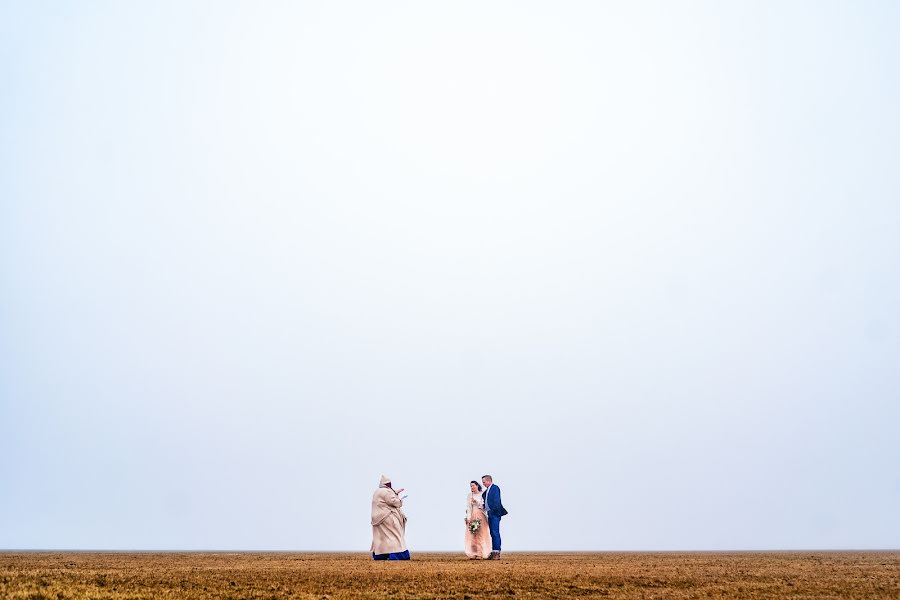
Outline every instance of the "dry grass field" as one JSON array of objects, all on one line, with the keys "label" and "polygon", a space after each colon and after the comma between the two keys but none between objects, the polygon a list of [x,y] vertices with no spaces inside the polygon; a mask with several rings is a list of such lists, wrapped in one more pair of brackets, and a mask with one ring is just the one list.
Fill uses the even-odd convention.
[{"label": "dry grass field", "polygon": [[509,553],[500,561],[471,561],[454,554],[416,554],[411,562],[372,562],[366,554],[243,553],[86,553],[76,552],[8,553],[0,553],[0,599],[99,599],[176,598],[289,599],[356,598],[385,599],[452,598],[718,598],[900,598],[900,552],[683,553]]}]

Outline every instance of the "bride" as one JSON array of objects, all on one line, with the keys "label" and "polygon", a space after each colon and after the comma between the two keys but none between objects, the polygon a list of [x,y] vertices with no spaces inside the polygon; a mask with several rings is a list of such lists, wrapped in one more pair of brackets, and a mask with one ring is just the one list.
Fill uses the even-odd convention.
[{"label": "bride", "polygon": [[467,508],[465,521],[466,525],[465,540],[465,553],[469,559],[485,559],[491,554],[491,541],[484,504],[481,494],[482,486],[476,481],[470,481],[470,492],[467,497]]}]

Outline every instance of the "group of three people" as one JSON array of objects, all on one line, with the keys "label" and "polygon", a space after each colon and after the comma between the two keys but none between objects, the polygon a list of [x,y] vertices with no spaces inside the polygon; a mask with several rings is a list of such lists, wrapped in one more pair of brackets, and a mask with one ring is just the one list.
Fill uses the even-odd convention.
[{"label": "group of three people", "polygon": [[[477,481],[470,481],[470,492],[467,497],[465,522],[466,526],[465,553],[471,559],[499,560],[501,550],[500,519],[508,513],[502,504],[500,489],[494,482],[491,475],[483,475],[484,491]],[[390,478],[382,474],[378,489],[373,494],[371,520],[373,535],[371,550],[374,560],[409,560],[410,556],[405,539],[405,530],[407,519],[402,510],[403,503],[402,488],[394,491]]]}]

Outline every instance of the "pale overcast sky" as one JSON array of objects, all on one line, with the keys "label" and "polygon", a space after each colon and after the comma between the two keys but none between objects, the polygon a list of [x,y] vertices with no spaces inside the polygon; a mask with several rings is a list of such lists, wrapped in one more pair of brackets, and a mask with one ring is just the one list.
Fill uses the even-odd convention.
[{"label": "pale overcast sky", "polygon": [[504,550],[900,548],[900,2],[771,2],[0,2],[0,548],[369,550],[369,501],[382,472],[406,489],[410,550],[462,550],[464,502],[468,481],[492,472],[511,514],[503,520]]}]

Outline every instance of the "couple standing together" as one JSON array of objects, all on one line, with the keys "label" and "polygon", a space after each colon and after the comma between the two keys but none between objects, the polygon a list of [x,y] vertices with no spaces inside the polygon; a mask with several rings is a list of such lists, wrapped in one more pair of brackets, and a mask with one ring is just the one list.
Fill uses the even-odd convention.
[{"label": "couple standing together", "polygon": [[481,559],[494,560],[500,558],[501,547],[500,524],[501,518],[508,514],[501,501],[501,495],[499,487],[493,483],[492,475],[483,475],[482,480],[485,489],[476,481],[470,481],[470,493],[467,498],[465,552],[470,559]]}]

